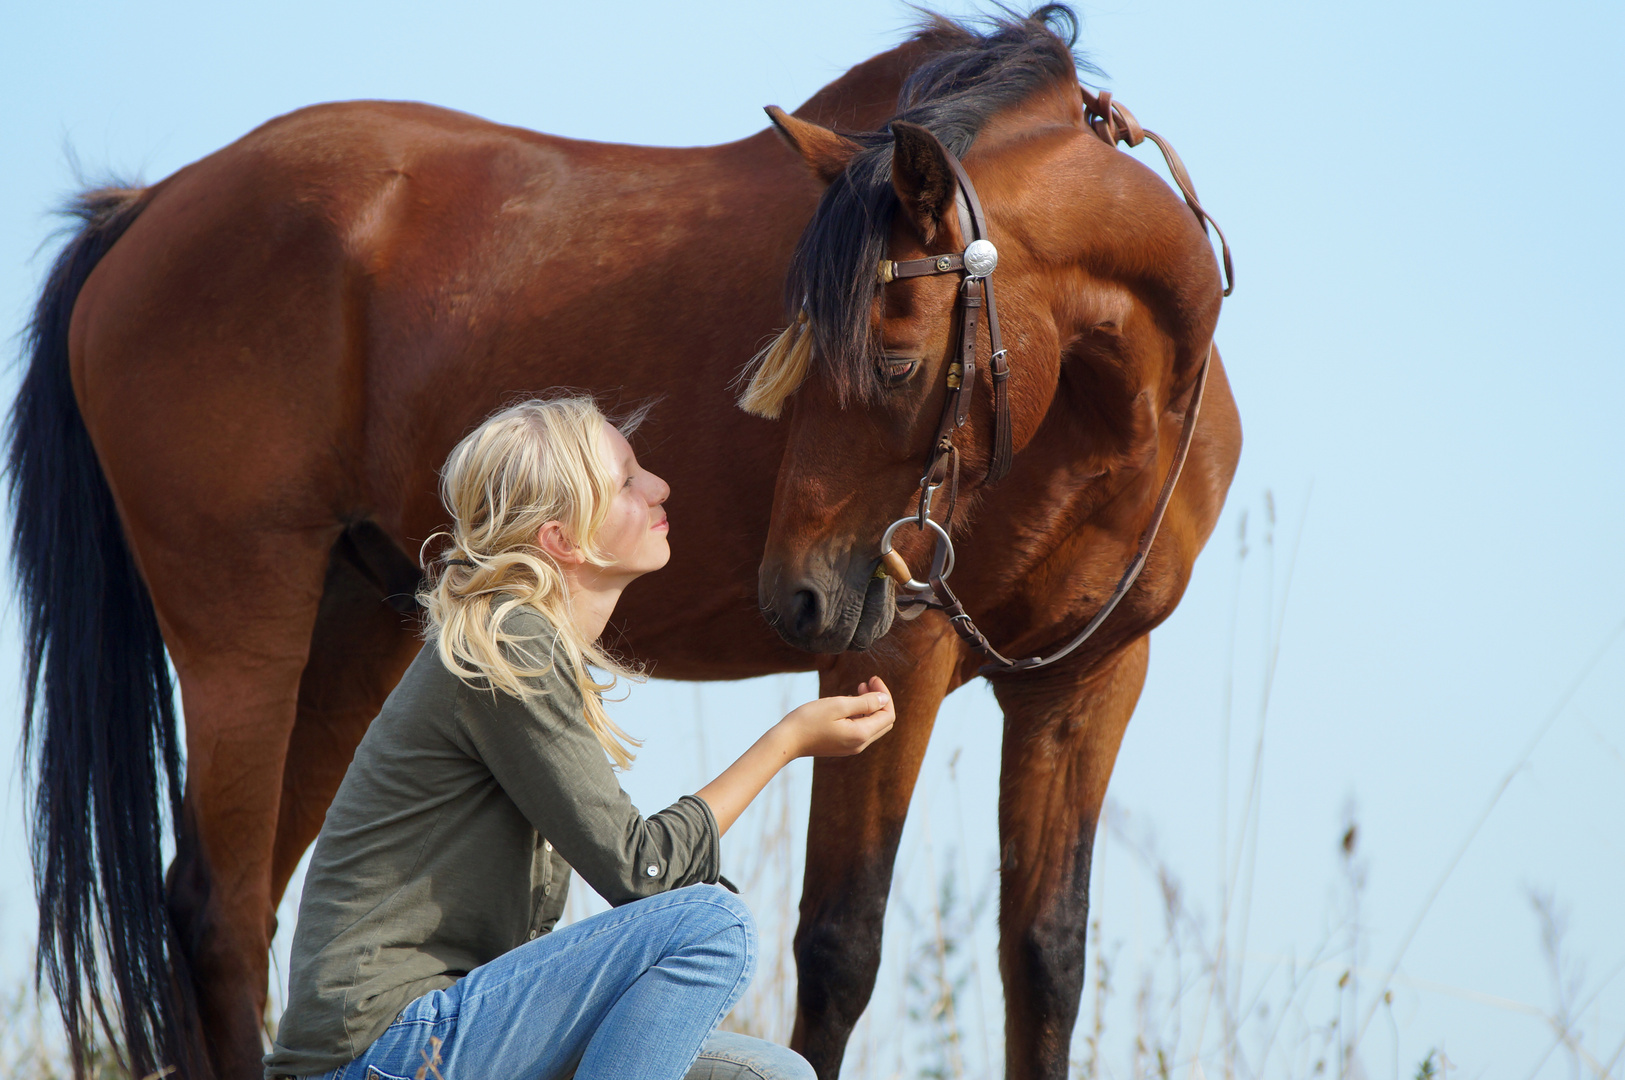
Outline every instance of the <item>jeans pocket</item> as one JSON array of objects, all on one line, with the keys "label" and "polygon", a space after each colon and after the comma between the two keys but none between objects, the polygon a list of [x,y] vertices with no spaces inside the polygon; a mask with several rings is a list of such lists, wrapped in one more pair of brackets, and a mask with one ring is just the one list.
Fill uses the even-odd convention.
[{"label": "jeans pocket", "polygon": [[[451,1037],[456,1025],[456,1019],[455,1015],[438,1019],[405,1019],[395,1021],[352,1065],[357,1071],[355,1080],[414,1080],[421,1075],[433,1079],[443,1066],[441,1051]],[[414,1007],[409,1006],[406,1016],[411,1017]]]},{"label": "jeans pocket", "polygon": [[367,1065],[362,1080],[413,1080],[413,1078],[405,1075],[398,1075],[384,1070],[375,1065]]}]

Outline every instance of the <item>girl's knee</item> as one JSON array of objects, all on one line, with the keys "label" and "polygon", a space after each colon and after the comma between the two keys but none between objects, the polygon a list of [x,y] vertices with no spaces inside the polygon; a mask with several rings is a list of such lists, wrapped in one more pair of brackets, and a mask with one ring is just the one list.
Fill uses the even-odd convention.
[{"label": "girl's knee", "polygon": [[740,927],[747,939],[754,943],[757,933],[755,919],[750,909],[741,897],[721,885],[695,884],[664,894],[664,904],[669,905],[673,916],[693,926],[696,933],[704,934],[707,928],[718,931],[733,925]]},{"label": "girl's knee", "polygon": [[715,885],[697,885],[684,890],[694,902],[689,908],[694,944],[705,944],[705,951],[713,955],[721,965],[740,965],[747,980],[754,968],[758,937],[754,916],[742,898],[723,887]]},{"label": "girl's knee", "polygon": [[709,901],[725,909],[745,930],[749,938],[754,941],[756,937],[756,925],[753,914],[741,896],[720,885],[699,886],[705,890]]},{"label": "girl's knee", "polygon": [[710,901],[723,908],[729,918],[739,925],[745,938],[754,949],[757,938],[757,925],[752,912],[741,896],[719,885],[707,886]]}]

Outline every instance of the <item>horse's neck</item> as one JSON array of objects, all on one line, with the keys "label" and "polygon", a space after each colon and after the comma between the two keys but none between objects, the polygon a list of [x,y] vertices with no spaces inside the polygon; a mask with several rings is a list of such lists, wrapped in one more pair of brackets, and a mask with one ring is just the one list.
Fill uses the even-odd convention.
[{"label": "horse's neck", "polygon": [[[776,310],[784,272],[796,241],[817,203],[817,189],[803,163],[769,128],[736,143],[674,151],[666,164],[695,170],[680,188],[705,202],[748,205],[758,211],[749,229],[717,229],[712,212],[675,212],[666,231],[665,255],[645,255],[644,274],[676,280],[683,275],[661,259],[687,259],[694,250],[722,246],[729,265],[744,267],[744,281],[712,283],[713,290],[733,298],[729,314],[750,310],[752,303],[765,300]],[[818,91],[797,110],[798,116],[847,130],[876,130],[892,117],[903,80],[934,49],[930,38],[916,38],[860,63]],[[685,370],[705,385],[732,379],[768,330],[776,331],[782,323],[746,326],[739,348],[704,349]],[[694,304],[689,310],[699,324],[683,328],[702,335],[722,313]],[[670,333],[673,328],[663,323],[655,332]]]},{"label": "horse's neck", "polygon": [[929,38],[915,37],[899,46],[864,61],[818,91],[795,111],[797,117],[843,131],[877,131],[895,114],[898,95],[904,80],[934,49]]},{"label": "horse's neck", "polygon": [[[1142,515],[1124,510],[1139,503],[1135,490],[1153,486],[1164,455],[1149,449],[1141,440],[1156,437],[1154,426],[1124,417],[1120,429],[1148,428],[1119,446],[1102,445],[1099,432],[1089,430],[1091,420],[1070,407],[1070,388],[1060,387],[1051,403],[1049,415],[1017,457],[1018,467],[1005,482],[989,492],[977,515],[978,547],[985,540],[1013,555],[1000,577],[1017,593],[1028,579],[1052,577],[1077,556],[1070,540],[1082,531],[1109,530],[1131,551]],[[1041,538],[1032,533],[1033,507],[1042,505],[1046,527]],[[1137,400],[1131,395],[1126,403],[1131,408]]]}]

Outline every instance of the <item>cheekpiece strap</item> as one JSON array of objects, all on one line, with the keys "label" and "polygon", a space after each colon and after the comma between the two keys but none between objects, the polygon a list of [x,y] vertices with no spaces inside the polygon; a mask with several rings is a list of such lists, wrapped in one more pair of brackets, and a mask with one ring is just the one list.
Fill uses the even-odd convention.
[{"label": "cheekpiece strap", "polygon": [[960,384],[954,395],[954,428],[962,427],[968,421],[970,404],[976,381],[976,345],[979,316],[983,306],[983,281],[967,277],[962,283],[958,302],[963,322],[960,338]]}]

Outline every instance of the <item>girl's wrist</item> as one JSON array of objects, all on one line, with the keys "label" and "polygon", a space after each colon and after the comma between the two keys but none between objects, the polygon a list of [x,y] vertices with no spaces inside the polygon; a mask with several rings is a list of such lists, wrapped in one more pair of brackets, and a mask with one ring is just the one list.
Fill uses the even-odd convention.
[{"label": "girl's wrist", "polygon": [[763,741],[768,743],[775,755],[786,762],[804,756],[800,740],[794,727],[787,717],[773,726],[763,737]]}]

